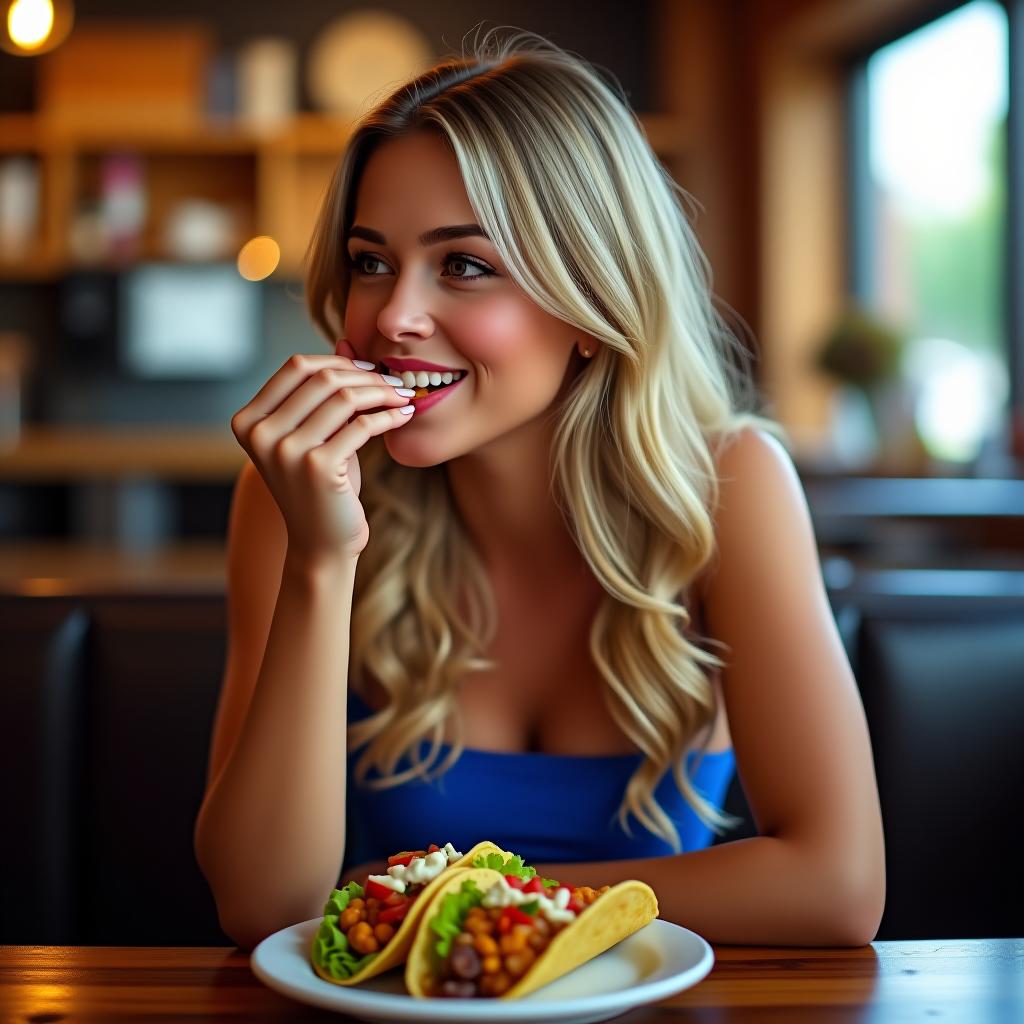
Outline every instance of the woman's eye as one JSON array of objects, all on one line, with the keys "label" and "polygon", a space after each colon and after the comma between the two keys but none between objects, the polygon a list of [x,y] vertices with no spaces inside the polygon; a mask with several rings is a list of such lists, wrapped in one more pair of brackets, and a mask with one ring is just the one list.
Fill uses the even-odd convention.
[{"label": "woman's eye", "polygon": [[378,266],[384,268],[384,273],[387,273],[387,265],[378,257],[369,253],[357,253],[349,258],[350,266],[359,273],[365,274],[369,276],[380,276],[381,271],[373,268]]},{"label": "woman's eye", "polygon": [[480,262],[458,255],[450,255],[445,258],[445,266],[450,269],[451,273],[442,273],[442,276],[465,280],[469,280],[492,276],[494,271]]}]

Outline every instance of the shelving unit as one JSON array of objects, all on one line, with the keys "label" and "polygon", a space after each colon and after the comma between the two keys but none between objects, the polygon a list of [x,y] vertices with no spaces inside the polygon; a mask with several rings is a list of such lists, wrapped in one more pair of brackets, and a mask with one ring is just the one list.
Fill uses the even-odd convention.
[{"label": "shelving unit", "polygon": [[[96,196],[99,163],[106,155],[132,151],[144,160],[148,211],[139,260],[168,259],[160,240],[164,217],[175,200],[199,198],[233,206],[239,214],[238,247],[254,235],[269,235],[279,243],[282,256],[274,277],[297,280],[320,200],[352,128],[349,122],[304,112],[275,130],[258,132],[231,122],[205,121],[190,129],[153,123],[133,125],[93,123],[71,127],[35,114],[0,114],[0,156],[24,155],[40,163],[40,223],[36,244],[27,257],[12,261],[0,255],[0,280],[48,279],[78,269],[93,269],[98,265],[75,262],[68,247],[71,224],[79,204]],[[646,114],[640,120],[655,150],[668,162],[678,157],[686,148],[686,130],[681,120],[668,115]]]}]

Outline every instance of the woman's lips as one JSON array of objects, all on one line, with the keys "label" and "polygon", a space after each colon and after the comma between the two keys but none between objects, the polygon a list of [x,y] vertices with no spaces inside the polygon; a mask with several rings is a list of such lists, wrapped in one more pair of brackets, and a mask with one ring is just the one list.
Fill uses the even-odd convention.
[{"label": "woman's lips", "polygon": [[417,411],[413,415],[414,419],[453,392],[466,380],[466,375],[449,385],[438,390],[420,397],[416,397],[409,399]]}]

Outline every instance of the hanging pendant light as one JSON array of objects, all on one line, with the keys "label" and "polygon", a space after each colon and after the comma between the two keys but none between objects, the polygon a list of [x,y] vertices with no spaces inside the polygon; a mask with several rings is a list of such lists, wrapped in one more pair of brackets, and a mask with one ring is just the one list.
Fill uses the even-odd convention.
[{"label": "hanging pendant light", "polygon": [[0,27],[0,47],[7,52],[20,56],[33,56],[47,52],[58,46],[67,38],[73,24],[73,8],[71,0],[3,0],[0,5],[3,15],[3,21]]}]

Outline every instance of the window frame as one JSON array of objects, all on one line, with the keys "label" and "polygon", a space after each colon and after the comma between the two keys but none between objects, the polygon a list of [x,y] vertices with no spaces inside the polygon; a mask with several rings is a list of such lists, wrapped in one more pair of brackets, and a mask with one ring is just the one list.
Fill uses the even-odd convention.
[{"label": "window frame", "polygon": [[[1008,400],[1009,423],[1004,423],[1004,434],[1017,460],[1024,460],[1024,276],[1024,102],[1014,102],[1024,84],[1020,79],[1024,72],[1024,0],[992,0],[1006,11],[1008,30],[1008,97],[1006,167],[1007,229],[1004,238],[1003,321],[1010,392]],[[875,35],[870,42],[847,53],[844,146],[846,150],[844,193],[847,248],[844,255],[847,293],[864,302],[869,298],[871,234],[866,213],[869,200],[870,178],[868,162],[868,105],[867,62],[877,51],[974,1],[957,0],[933,4],[925,15],[905,19],[886,32]]]}]

